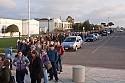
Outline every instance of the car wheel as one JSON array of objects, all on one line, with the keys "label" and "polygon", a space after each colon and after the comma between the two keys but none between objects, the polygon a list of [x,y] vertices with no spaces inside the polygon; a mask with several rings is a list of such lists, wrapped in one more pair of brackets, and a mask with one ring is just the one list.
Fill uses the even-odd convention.
[{"label": "car wheel", "polygon": [[77,45],[74,50],[75,51],[77,51],[78,50]]},{"label": "car wheel", "polygon": [[80,47],[81,49],[83,47],[83,43]]}]

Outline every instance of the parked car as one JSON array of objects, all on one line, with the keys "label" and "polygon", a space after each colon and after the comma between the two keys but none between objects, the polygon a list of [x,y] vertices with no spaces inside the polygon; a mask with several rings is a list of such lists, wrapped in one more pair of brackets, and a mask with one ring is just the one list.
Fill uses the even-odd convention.
[{"label": "parked car", "polygon": [[86,41],[95,41],[96,40],[96,36],[94,34],[90,34],[86,37]]},{"label": "parked car", "polygon": [[63,48],[66,50],[72,50],[77,51],[77,49],[82,47],[83,41],[81,37],[79,36],[70,36],[68,37],[63,41],[61,45],[65,47]]},{"label": "parked car", "polygon": [[110,30],[107,30],[107,34],[110,35],[110,33],[111,35]]},{"label": "parked car", "polygon": [[107,36],[108,35],[107,31],[104,31],[100,34],[103,36]]},{"label": "parked car", "polygon": [[95,36],[97,41],[98,40],[100,39],[100,35],[97,33],[93,33]]},{"label": "parked car", "polygon": [[122,29],[118,29],[117,32],[123,32],[123,30]]}]

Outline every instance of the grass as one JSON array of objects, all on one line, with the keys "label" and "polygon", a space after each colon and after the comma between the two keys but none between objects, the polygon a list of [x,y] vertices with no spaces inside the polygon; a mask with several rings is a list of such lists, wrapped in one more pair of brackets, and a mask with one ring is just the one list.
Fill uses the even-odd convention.
[{"label": "grass", "polygon": [[[18,38],[0,38],[0,53],[4,53],[6,48],[10,46],[12,46],[13,49],[16,49],[16,46]],[[18,50],[13,50],[13,52],[16,52]]]}]

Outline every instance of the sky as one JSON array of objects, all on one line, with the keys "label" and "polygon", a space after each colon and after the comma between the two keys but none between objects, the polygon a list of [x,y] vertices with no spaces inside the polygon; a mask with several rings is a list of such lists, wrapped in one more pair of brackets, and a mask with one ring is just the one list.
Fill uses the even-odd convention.
[{"label": "sky", "polygon": [[[85,22],[83,21],[88,20],[93,24],[101,24],[102,22],[107,23],[108,23],[108,18],[109,16],[109,21],[114,23],[115,25],[116,26],[125,27],[125,0],[30,0],[31,2],[31,18],[49,18],[47,17],[54,18],[59,18],[61,15],[62,20],[65,21],[68,16],[72,16],[73,17],[75,21],[80,22]],[[0,0],[0,18],[5,18],[22,19],[28,19],[28,0]]]}]

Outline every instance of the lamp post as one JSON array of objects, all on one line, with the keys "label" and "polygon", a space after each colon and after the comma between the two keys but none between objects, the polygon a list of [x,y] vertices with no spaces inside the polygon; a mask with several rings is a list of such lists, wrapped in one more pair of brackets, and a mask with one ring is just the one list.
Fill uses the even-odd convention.
[{"label": "lamp post", "polygon": [[5,25],[4,28],[4,36],[5,38],[6,27]]},{"label": "lamp post", "polygon": [[63,22],[62,25],[62,33],[64,31],[63,26]]},{"label": "lamp post", "polygon": [[85,31],[85,27],[83,27],[83,33]]},{"label": "lamp post", "polygon": [[48,36],[49,34],[49,30],[50,26],[49,25],[50,17],[48,17]]},{"label": "lamp post", "polygon": [[28,0],[28,38],[30,38],[30,0]]},{"label": "lamp post", "polygon": [[108,30],[109,28],[109,16],[108,19],[108,25],[107,23],[108,26]]},{"label": "lamp post", "polygon": [[94,29],[95,29],[93,26],[93,32],[94,34]]}]

